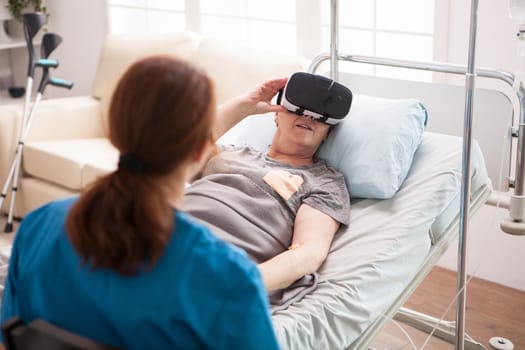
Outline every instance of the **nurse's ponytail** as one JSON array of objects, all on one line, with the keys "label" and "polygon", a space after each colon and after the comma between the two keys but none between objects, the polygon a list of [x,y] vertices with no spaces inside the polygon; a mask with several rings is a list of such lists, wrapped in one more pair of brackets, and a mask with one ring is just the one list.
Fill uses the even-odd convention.
[{"label": "nurse's ponytail", "polygon": [[109,111],[109,139],[120,152],[118,169],[112,173],[101,177],[85,190],[70,211],[66,224],[70,240],[82,259],[93,268],[108,268],[122,274],[134,274],[144,267],[153,266],[162,254],[171,237],[174,226],[174,210],[170,204],[169,194],[175,175],[182,174],[189,158],[195,156],[212,137],[212,130],[215,113],[215,105],[212,83],[204,73],[187,62],[163,56],[145,58],[131,66],[120,80],[113,95]]}]

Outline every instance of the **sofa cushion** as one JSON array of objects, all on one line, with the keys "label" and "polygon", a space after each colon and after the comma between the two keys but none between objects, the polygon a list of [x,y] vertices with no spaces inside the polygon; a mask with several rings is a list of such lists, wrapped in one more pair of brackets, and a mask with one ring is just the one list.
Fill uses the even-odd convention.
[{"label": "sofa cushion", "polygon": [[117,155],[109,157],[97,159],[95,163],[86,163],[83,169],[82,174],[82,187],[84,187],[96,180],[100,176],[107,174],[116,170],[118,159],[118,152]]},{"label": "sofa cushion", "polygon": [[21,207],[17,208],[20,217],[23,217],[32,211],[52,201],[73,196],[78,195],[78,192],[43,180],[28,176],[21,178],[19,192],[20,197],[17,196],[16,205]]},{"label": "sofa cushion", "polygon": [[219,104],[255,88],[259,83],[272,78],[286,77],[297,71],[304,71],[308,63],[307,59],[297,55],[242,46],[234,42],[212,38],[203,38],[193,58],[192,62],[204,69],[214,82],[217,96],[217,100]]},{"label": "sofa cushion", "polygon": [[183,32],[185,33],[137,33],[111,34],[107,36],[102,47],[96,74],[93,85],[92,95],[101,100],[102,114],[105,130],[107,133],[107,116],[110,100],[114,90],[120,78],[132,63],[147,56],[158,55],[167,55],[173,57],[177,57],[191,61],[202,39],[197,34]]},{"label": "sofa cushion", "polygon": [[304,58],[297,55],[261,50],[214,38],[206,38],[191,32],[176,33],[114,34],[108,35],[102,48],[93,87],[93,96],[101,101],[103,119],[105,131],[107,132],[107,117],[111,96],[120,78],[131,64],[144,57],[154,55],[165,55],[185,59],[202,68],[214,81],[218,104],[252,89],[265,80],[272,78],[287,76],[294,72],[304,70],[309,62]]},{"label": "sofa cushion", "polygon": [[70,96],[72,97],[52,98],[48,98],[41,100],[32,122],[30,131],[27,141],[39,141],[63,139],[75,139],[104,137],[103,125],[100,101],[90,96]]},{"label": "sofa cushion", "polygon": [[106,37],[101,52],[92,91],[93,97],[104,99],[110,98],[114,89],[120,78],[129,66],[136,61],[147,56],[154,55],[166,55],[179,57],[190,60],[202,40],[198,35],[190,33],[165,33],[145,34],[133,33],[131,34],[111,34]]},{"label": "sofa cushion", "polygon": [[92,138],[88,139],[61,140],[49,141],[37,141],[27,143],[24,149],[23,158],[23,168],[25,172],[30,175],[64,187],[73,190],[80,190],[95,179],[99,175],[104,174],[116,169],[118,157],[118,152],[106,138]]}]

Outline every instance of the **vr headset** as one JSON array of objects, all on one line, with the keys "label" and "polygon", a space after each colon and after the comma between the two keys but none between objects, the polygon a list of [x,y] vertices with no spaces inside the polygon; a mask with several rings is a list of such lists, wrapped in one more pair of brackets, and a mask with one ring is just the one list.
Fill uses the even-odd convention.
[{"label": "vr headset", "polygon": [[330,125],[334,125],[340,122],[347,116],[351,106],[353,96],[351,91],[346,87],[326,77],[302,72],[297,72],[290,76],[284,89],[280,90],[277,99],[277,104],[281,105],[289,111],[298,115],[310,116],[319,121]]}]

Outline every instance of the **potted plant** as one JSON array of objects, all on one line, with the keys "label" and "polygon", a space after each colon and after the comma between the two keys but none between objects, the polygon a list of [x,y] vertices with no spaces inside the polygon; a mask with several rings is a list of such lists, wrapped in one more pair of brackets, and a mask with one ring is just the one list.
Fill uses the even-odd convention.
[{"label": "potted plant", "polygon": [[11,18],[4,21],[3,26],[3,30],[10,40],[15,41],[23,40],[24,36],[23,31],[23,14],[29,12],[42,12],[48,17],[47,9],[45,5],[45,0],[7,0],[5,7],[8,11]]},{"label": "potted plant", "polygon": [[43,0],[8,0],[7,8],[12,16],[17,20],[22,21],[22,14],[29,11],[40,12],[47,14],[47,9],[43,3]]}]

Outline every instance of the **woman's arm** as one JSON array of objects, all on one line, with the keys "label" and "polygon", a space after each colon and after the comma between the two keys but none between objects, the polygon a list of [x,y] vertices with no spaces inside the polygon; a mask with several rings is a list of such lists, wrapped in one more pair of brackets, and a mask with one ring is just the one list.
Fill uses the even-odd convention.
[{"label": "woman's arm", "polygon": [[294,226],[294,232],[292,242],[290,249],[263,263],[259,264],[259,268],[265,285],[268,291],[271,291],[284,288],[292,284],[293,282],[307,274],[317,271],[326,258],[334,236],[340,225],[336,220],[320,211],[311,207],[306,204],[302,204],[297,213]]},{"label": "woman's arm", "polygon": [[[214,136],[215,140],[219,139],[226,132],[243,119],[249,115],[258,114],[275,111],[276,112],[285,110],[283,106],[271,104],[272,98],[276,95],[278,91],[284,87],[288,78],[278,78],[265,81],[252,91],[246,93],[233,98],[218,106],[217,111],[217,115],[214,127]],[[209,152],[203,162],[203,165],[220,151],[217,147]],[[200,178],[202,174],[199,170],[188,182],[191,183],[195,180]]]},{"label": "woman's arm", "polygon": [[271,112],[285,111],[283,106],[271,104],[271,100],[277,93],[281,89],[286,85],[287,78],[278,78],[266,81],[261,84],[255,89],[242,95],[233,98],[219,106],[217,110],[217,119],[215,125],[215,138],[217,139],[239,122],[246,117],[250,115]]}]

